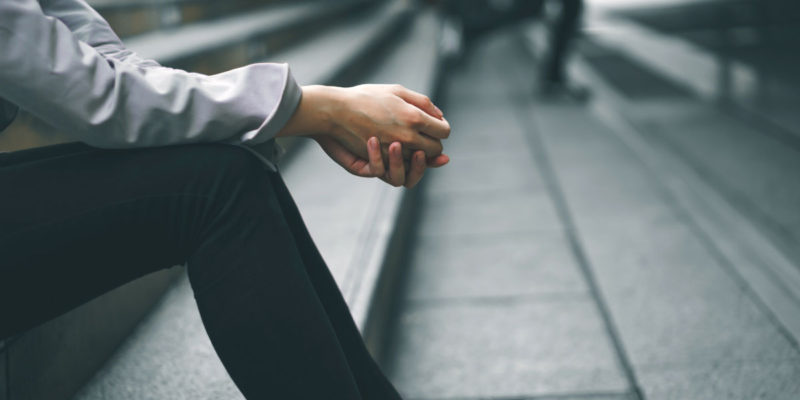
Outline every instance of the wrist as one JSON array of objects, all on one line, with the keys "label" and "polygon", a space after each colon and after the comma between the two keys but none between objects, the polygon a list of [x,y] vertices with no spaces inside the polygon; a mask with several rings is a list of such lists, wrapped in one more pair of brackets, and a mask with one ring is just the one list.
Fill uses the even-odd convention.
[{"label": "wrist", "polygon": [[277,136],[301,136],[312,137],[329,136],[333,134],[336,128],[336,116],[344,99],[344,89],[330,86],[315,85],[303,86],[301,100],[293,115]]}]

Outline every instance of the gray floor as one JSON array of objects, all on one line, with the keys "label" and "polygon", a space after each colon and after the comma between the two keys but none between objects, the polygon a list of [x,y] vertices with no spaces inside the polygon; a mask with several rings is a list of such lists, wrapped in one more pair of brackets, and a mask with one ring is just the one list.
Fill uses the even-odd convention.
[{"label": "gray floor", "polygon": [[408,399],[629,399],[795,399],[800,397],[800,356],[796,341],[764,303],[729,266],[712,243],[664,188],[663,177],[649,167],[608,127],[585,107],[567,102],[542,103],[534,99],[525,83],[534,74],[515,32],[495,34],[479,44],[453,76],[445,95],[446,113],[454,128],[446,146],[453,164],[429,174],[424,192],[420,227],[385,366],[393,381]]}]

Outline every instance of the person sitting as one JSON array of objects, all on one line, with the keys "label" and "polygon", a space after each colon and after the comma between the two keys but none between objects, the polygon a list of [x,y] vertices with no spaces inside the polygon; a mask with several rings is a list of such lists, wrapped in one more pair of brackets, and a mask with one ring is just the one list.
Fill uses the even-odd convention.
[{"label": "person sitting", "polygon": [[[20,333],[129,281],[158,270],[184,263],[206,331],[234,383],[248,399],[401,399],[368,352],[338,288],[314,244],[281,177],[273,151],[255,151],[261,146],[271,147],[275,137],[304,136],[314,139],[336,163],[358,176],[379,178],[394,186],[414,187],[428,167],[440,167],[448,162],[441,143],[451,131],[441,112],[427,97],[397,85],[365,85],[348,88],[297,85],[286,64],[258,63],[211,76],[164,67],[125,48],[103,18],[82,0],[2,0],[0,6],[0,116],[12,117],[17,106],[68,133],[76,142],[0,154],[0,340]],[[316,179],[311,170],[306,179]]]}]

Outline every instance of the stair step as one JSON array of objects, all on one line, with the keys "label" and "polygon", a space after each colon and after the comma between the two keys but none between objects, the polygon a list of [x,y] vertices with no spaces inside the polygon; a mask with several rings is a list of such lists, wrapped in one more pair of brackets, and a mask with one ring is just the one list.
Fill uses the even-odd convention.
[{"label": "stair step", "polygon": [[174,268],[155,273],[130,283],[93,300],[70,312],[6,341],[6,348],[0,351],[0,369],[6,368],[5,374],[0,375],[0,399],[9,400],[34,399],[66,399],[73,393],[102,365],[153,306],[181,271]]},{"label": "stair step", "polygon": [[410,10],[405,1],[388,1],[371,13],[349,18],[314,40],[307,41],[267,57],[259,61],[274,62],[288,62],[292,67],[293,74],[301,85],[319,82],[335,83],[341,80],[347,71],[353,72],[352,61],[384,43],[391,35],[395,35],[403,29],[403,23]]},{"label": "stair step", "polygon": [[162,29],[167,29],[195,22],[214,19],[259,8],[267,4],[277,4],[282,1],[270,0],[228,0],[223,2],[206,0],[162,0],[158,1],[148,0],[90,0],[89,4],[99,12],[109,23],[118,35],[123,38]]},{"label": "stair step", "polygon": [[[143,57],[156,60],[162,64],[203,73],[215,73],[241,66],[254,61],[318,32],[329,24],[334,23],[344,13],[372,2],[361,0],[347,0],[349,1],[326,2],[318,1],[281,4],[262,8],[258,10],[205,22],[189,24],[173,30],[157,31],[132,38],[126,41],[126,45]],[[209,59],[215,60],[215,64],[207,64]]]}]

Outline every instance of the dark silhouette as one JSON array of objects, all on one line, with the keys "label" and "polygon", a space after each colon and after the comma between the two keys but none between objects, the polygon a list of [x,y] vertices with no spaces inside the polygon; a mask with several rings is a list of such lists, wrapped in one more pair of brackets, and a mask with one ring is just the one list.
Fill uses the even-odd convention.
[{"label": "dark silhouette", "polygon": [[[535,18],[544,18],[546,0],[448,0],[444,2],[444,10],[449,16],[458,20],[463,32],[463,47],[467,50],[474,40],[497,28]],[[582,0],[558,0],[561,6],[556,18],[549,27],[548,43],[537,79],[540,93],[547,96],[563,94],[585,97],[585,91],[569,85],[566,70],[566,62],[570,47],[577,33],[584,6]]]}]

